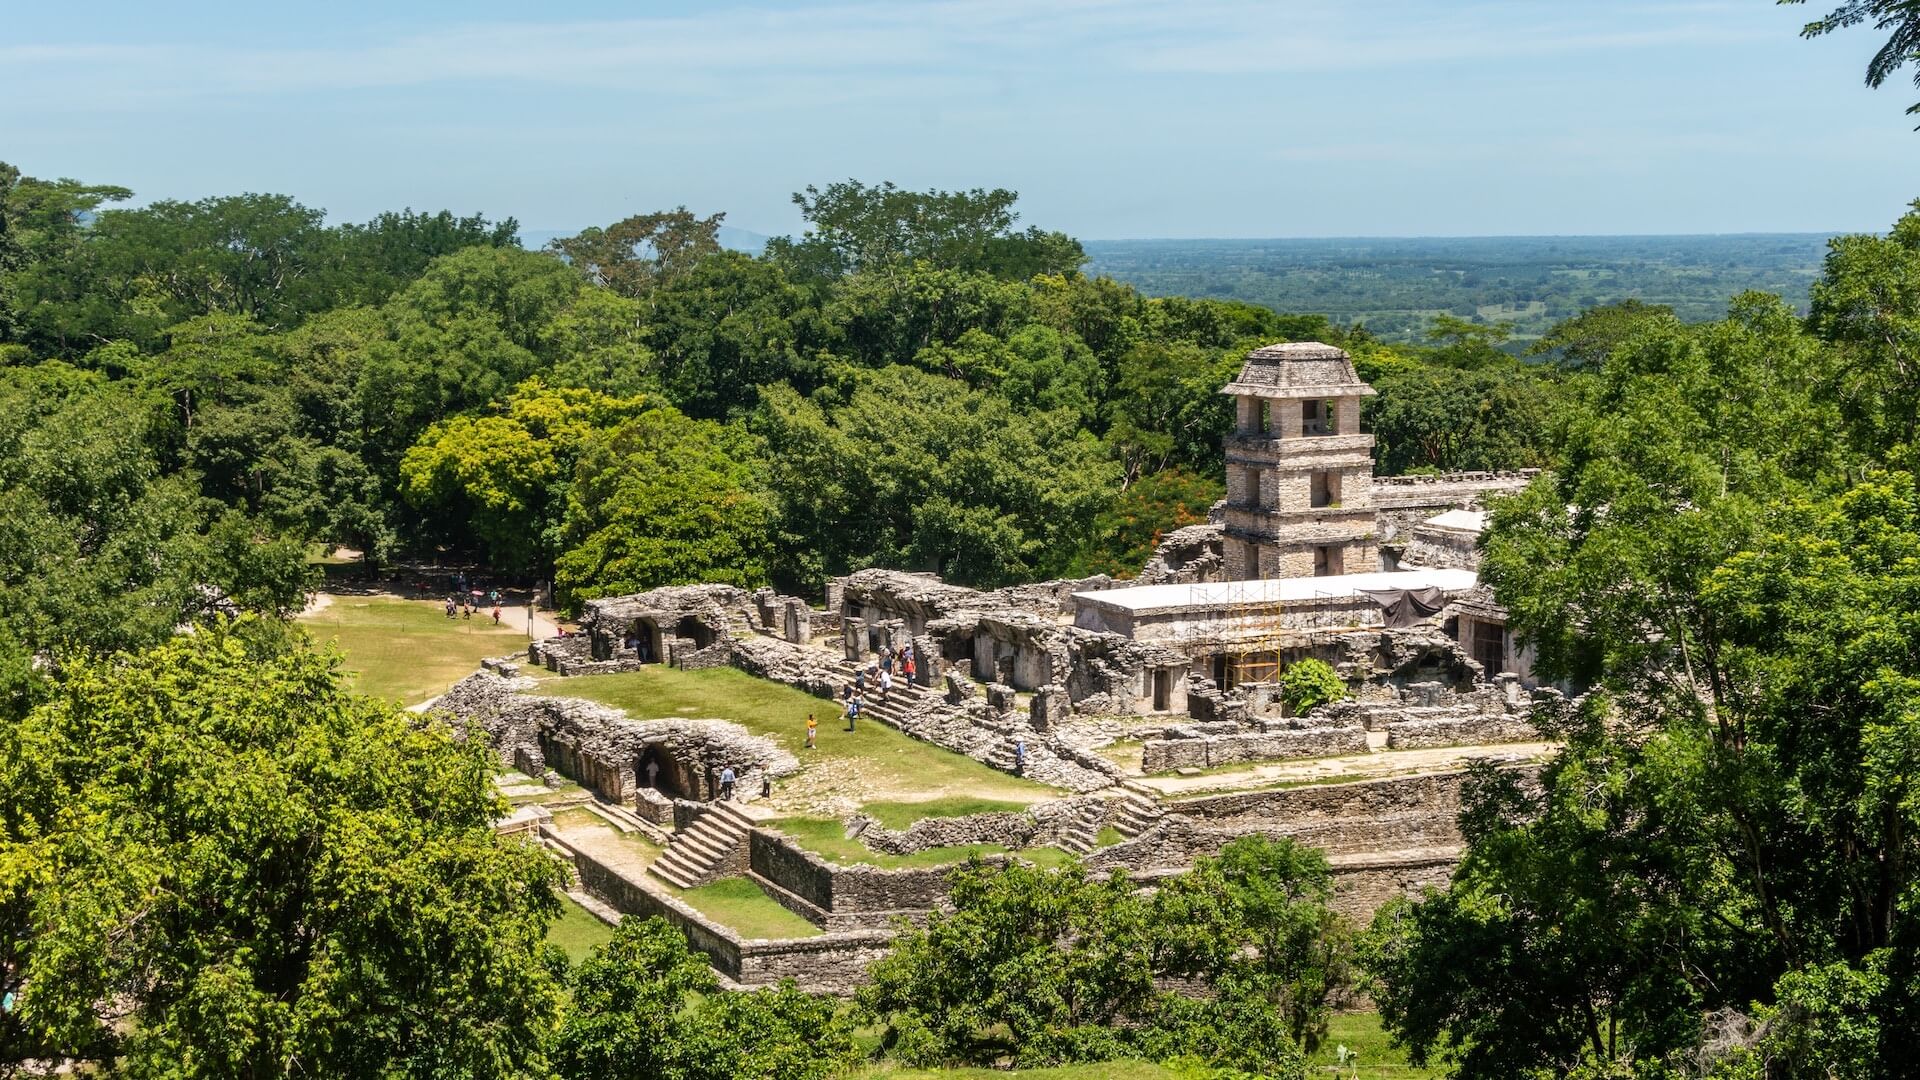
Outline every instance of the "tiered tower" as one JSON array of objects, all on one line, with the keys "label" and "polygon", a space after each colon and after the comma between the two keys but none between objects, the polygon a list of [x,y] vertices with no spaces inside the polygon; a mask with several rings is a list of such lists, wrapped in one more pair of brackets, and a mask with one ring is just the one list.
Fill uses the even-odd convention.
[{"label": "tiered tower", "polygon": [[1225,571],[1230,580],[1372,573],[1380,568],[1371,485],[1375,439],[1359,432],[1360,399],[1376,392],[1358,376],[1346,351],[1317,342],[1268,345],[1249,353],[1238,377],[1221,391],[1237,398],[1236,431],[1225,439],[1227,498],[1225,526]]}]

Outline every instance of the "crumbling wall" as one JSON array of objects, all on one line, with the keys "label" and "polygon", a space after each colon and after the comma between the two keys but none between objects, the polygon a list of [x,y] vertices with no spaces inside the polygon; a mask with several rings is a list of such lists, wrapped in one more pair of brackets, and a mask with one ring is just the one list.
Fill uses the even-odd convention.
[{"label": "crumbling wall", "polygon": [[1189,584],[1225,580],[1224,526],[1217,520],[1210,523],[1183,527],[1165,535],[1137,577],[1128,585]]},{"label": "crumbling wall", "polygon": [[1431,517],[1450,509],[1482,509],[1488,496],[1518,493],[1541,471],[1537,469],[1498,472],[1465,472],[1437,475],[1373,476],[1372,496],[1378,519],[1380,544],[1398,546],[1408,543],[1416,527]]},{"label": "crumbling wall", "polygon": [[652,759],[662,765],[660,777],[691,797],[710,798],[716,794],[719,769],[731,765],[737,774],[737,790],[750,799],[764,780],[797,772],[799,761],[778,745],[729,721],[678,718],[637,720],[614,708],[578,699],[523,694],[539,684],[530,678],[506,679],[484,670],[461,681],[438,699],[435,707],[448,713],[469,732],[482,732],[501,760],[536,775],[552,767],[613,802],[628,802],[646,781],[641,762]]},{"label": "crumbling wall", "polygon": [[1163,738],[1145,741],[1142,747],[1142,771],[1149,774],[1184,768],[1206,768],[1231,764],[1364,753],[1368,750],[1366,729],[1355,726],[1276,729],[1268,732],[1237,732],[1233,734],[1182,737],[1180,728],[1168,728]]}]

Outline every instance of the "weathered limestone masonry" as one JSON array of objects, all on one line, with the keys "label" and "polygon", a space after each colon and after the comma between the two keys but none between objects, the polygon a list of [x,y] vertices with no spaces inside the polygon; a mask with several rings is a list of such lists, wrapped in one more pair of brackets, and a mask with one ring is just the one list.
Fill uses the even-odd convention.
[{"label": "weathered limestone masonry", "polygon": [[797,771],[800,765],[791,753],[729,721],[681,719],[635,720],[616,709],[576,699],[538,696],[520,692],[539,685],[533,678],[505,678],[483,670],[454,685],[435,705],[466,725],[482,730],[503,761],[531,776],[563,774],[615,804],[634,802],[653,775],[657,791],[694,799],[712,799],[717,792],[719,769],[730,764],[738,774],[738,790],[746,796],[758,791],[762,777],[781,777]]},{"label": "weathered limestone masonry", "polygon": [[[1199,857],[1213,855],[1237,837],[1253,834],[1290,838],[1325,850],[1334,871],[1337,909],[1362,922],[1387,900],[1426,885],[1445,886],[1463,842],[1457,826],[1463,771],[1409,777],[1330,784],[1211,796],[1168,803],[1166,819],[1134,839],[1094,851],[1086,860],[1089,871],[1124,869],[1132,876],[1149,880],[1186,870]],[[1506,765],[1530,779],[1537,776],[1537,767],[1507,757]],[[1503,761],[1499,753],[1489,753],[1490,760]]]},{"label": "weathered limestone masonry", "polygon": [[1311,342],[1270,345],[1250,352],[1239,375],[1220,392],[1237,398],[1236,428],[1226,439],[1225,577],[1230,580],[1341,575],[1380,569],[1371,496],[1374,438],[1359,431],[1360,401],[1376,392],[1359,378],[1346,351]]},{"label": "weathered limestone masonry", "polygon": [[1225,572],[1224,546],[1225,501],[1214,506],[1214,519],[1208,523],[1184,527],[1164,535],[1146,565],[1133,581],[1135,585],[1186,584],[1223,580]]},{"label": "weathered limestone masonry", "polygon": [[1539,469],[1497,472],[1468,472],[1438,475],[1374,476],[1372,495],[1379,528],[1379,543],[1396,551],[1404,546],[1418,525],[1449,510],[1484,510],[1487,496],[1519,493],[1538,475]]},{"label": "weathered limestone masonry", "polygon": [[733,987],[768,986],[790,977],[806,989],[847,994],[864,982],[867,966],[884,954],[894,934],[888,929],[853,930],[827,933],[816,937],[779,940],[745,939],[649,882],[634,879],[580,851],[549,831],[545,841],[567,859],[581,889],[626,916],[663,918],[686,936],[690,946],[706,955],[726,985]]}]

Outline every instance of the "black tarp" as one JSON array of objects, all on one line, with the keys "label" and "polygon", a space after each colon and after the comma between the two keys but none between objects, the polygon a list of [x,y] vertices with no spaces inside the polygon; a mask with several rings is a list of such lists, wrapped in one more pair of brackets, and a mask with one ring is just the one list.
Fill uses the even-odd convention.
[{"label": "black tarp", "polygon": [[1439,612],[1447,603],[1447,594],[1437,586],[1411,590],[1398,589],[1359,590],[1384,609],[1387,627],[1405,627],[1414,625]]}]

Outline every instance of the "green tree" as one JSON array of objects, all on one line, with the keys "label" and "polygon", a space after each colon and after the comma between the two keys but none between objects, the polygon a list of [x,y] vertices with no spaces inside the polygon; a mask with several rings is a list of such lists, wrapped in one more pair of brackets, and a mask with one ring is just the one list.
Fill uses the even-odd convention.
[{"label": "green tree", "polygon": [[803,581],[868,565],[926,568],[960,581],[995,586],[1063,570],[1090,538],[1094,520],[1118,489],[1118,471],[1095,439],[1061,416],[1020,414],[1001,397],[910,368],[895,367],[876,372],[850,372],[844,389],[822,390],[810,399],[782,386],[766,390],[753,427],[767,440],[770,484],[780,507],[783,552],[815,552],[820,563],[776,567],[779,580]]},{"label": "green tree", "polygon": [[[886,1025],[882,1048],[911,1064],[989,1063],[1009,1057],[1019,1068],[1140,1057],[1156,1060],[1183,1058],[1274,1076],[1304,1076],[1304,1059],[1287,1015],[1293,1003],[1303,1005],[1312,1027],[1311,978],[1282,956],[1296,941],[1284,924],[1314,921],[1278,897],[1297,885],[1306,891],[1294,899],[1309,909],[1319,903],[1310,868],[1272,863],[1247,848],[1196,871],[1193,882],[1165,882],[1158,897],[1146,898],[1124,874],[1095,878],[1078,867],[1044,871],[1018,863],[994,868],[974,861],[951,875],[953,912],[933,914],[923,928],[907,929],[869,973],[872,981],[857,994],[861,1009]],[[1157,989],[1157,979],[1197,978],[1209,993],[1187,998]],[[1304,872],[1299,882],[1248,879],[1298,869]]]},{"label": "green tree", "polygon": [[1914,280],[1920,269],[1920,200],[1884,236],[1848,235],[1831,240],[1822,276],[1812,287],[1809,325],[1818,336],[1835,346],[1837,361],[1821,396],[1838,404],[1853,440],[1861,449],[1887,460],[1915,462],[1917,431],[1920,427],[1920,287]]},{"label": "green tree", "polygon": [[1323,704],[1344,699],[1349,692],[1346,683],[1332,667],[1324,661],[1309,657],[1287,666],[1280,678],[1282,698],[1290,711],[1297,715],[1304,714]]},{"label": "green tree", "polygon": [[1316,1050],[1326,1032],[1333,995],[1352,984],[1351,943],[1345,927],[1329,907],[1333,894],[1332,874],[1323,853],[1288,839],[1251,835],[1232,840],[1215,856],[1200,857],[1189,872],[1169,880],[1153,899],[1156,924],[1181,928],[1173,938],[1173,969],[1203,978],[1230,999],[1251,999],[1274,1011],[1292,1042],[1308,1053]]},{"label": "green tree", "polygon": [[1065,235],[1033,228],[1015,232],[1017,193],[1006,189],[911,192],[886,182],[870,187],[854,179],[828,185],[824,190],[811,185],[792,198],[810,227],[797,239],[775,236],[766,247],[768,258],[789,268],[801,279],[829,279],[855,273],[888,273],[922,261],[936,268],[985,273],[1007,280],[1023,280],[1038,275],[1074,272],[1086,258],[1078,243]]},{"label": "green tree", "polygon": [[1595,369],[1636,334],[1652,327],[1670,325],[1676,321],[1673,309],[1667,305],[1647,304],[1637,299],[1631,298],[1618,302],[1589,308],[1578,315],[1555,324],[1526,350],[1528,356],[1550,356],[1563,366],[1576,369]]},{"label": "green tree", "polygon": [[477,540],[494,566],[509,570],[545,570],[552,561],[576,461],[589,444],[623,422],[655,406],[645,398],[616,398],[579,388],[550,388],[533,378],[517,387],[493,415],[457,416],[431,426],[401,460],[401,493],[410,503],[443,523],[450,542]]},{"label": "green tree", "polygon": [[721,251],[717,236],[725,213],[699,219],[683,206],[670,211],[630,216],[605,228],[589,228],[572,237],[555,239],[547,246],[594,283],[627,298],[644,298],[656,288],[684,276],[702,260]]},{"label": "green tree", "polygon": [[858,1059],[849,1020],[831,999],[801,993],[790,984],[748,993],[721,991],[707,959],[689,950],[684,935],[663,920],[628,918],[617,927],[612,941],[592,953],[571,975],[572,1003],[558,1033],[552,1060],[564,1080],[826,1080],[849,1069]]},{"label": "green tree", "polygon": [[0,1057],[14,1066],[29,1058],[93,1061],[133,1076],[212,1077],[309,1075],[482,1078],[536,1073],[560,1000],[545,960],[544,928],[557,913],[555,864],[533,847],[496,837],[491,824],[503,808],[487,782],[496,765],[479,741],[458,739],[444,725],[342,690],[334,660],[288,644],[278,629],[251,621],[206,627],[141,654],[63,663],[58,695],[23,719],[0,725],[0,940],[0,977],[18,1001],[0,1022]]},{"label": "green tree", "polygon": [[16,295],[16,275],[41,262],[68,257],[82,238],[83,220],[105,203],[129,199],[133,192],[121,187],[83,184],[69,179],[46,181],[24,176],[18,168],[0,160],[0,343],[11,340],[22,331],[25,318],[22,302]]},{"label": "green tree", "polygon": [[601,435],[584,448],[566,498],[560,555],[555,568],[555,588],[563,604],[574,606],[584,599],[635,592],[660,586],[716,581],[754,588],[766,582],[773,556],[774,504],[765,489],[757,445],[740,429],[692,419],[667,406],[648,411]]}]

